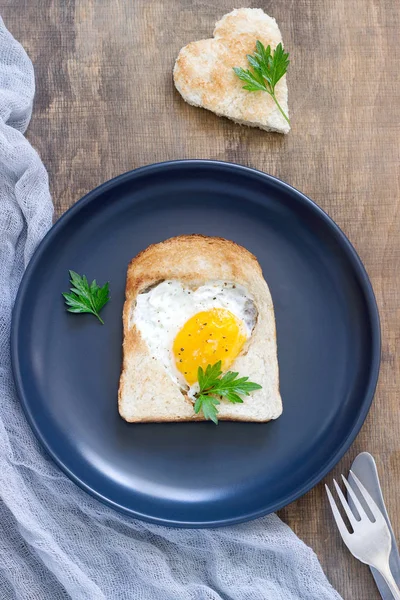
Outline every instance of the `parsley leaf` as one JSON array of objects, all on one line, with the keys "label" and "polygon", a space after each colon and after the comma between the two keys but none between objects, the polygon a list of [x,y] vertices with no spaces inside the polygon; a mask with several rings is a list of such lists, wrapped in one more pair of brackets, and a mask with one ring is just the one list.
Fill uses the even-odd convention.
[{"label": "parsley leaf", "polygon": [[99,315],[100,310],[109,300],[109,283],[107,282],[103,287],[99,287],[94,279],[90,285],[85,275],[81,276],[70,269],[69,273],[71,286],[70,293],[62,293],[68,311],[72,313],[89,313],[95,315],[103,325],[104,322]]},{"label": "parsley leaf", "polygon": [[221,402],[213,396],[204,395],[200,394],[197,398],[194,407],[196,414],[202,410],[205,419],[211,420],[216,424],[218,424],[218,420],[217,416],[218,412],[217,406]]},{"label": "parsley leaf", "polygon": [[252,70],[235,67],[233,69],[235,73],[240,79],[246,83],[242,88],[250,92],[260,91],[265,91],[273,98],[279,110],[286,121],[290,124],[288,117],[284,112],[277,99],[275,93],[275,87],[278,82],[286,73],[290,62],[288,58],[290,54],[285,52],[280,42],[272,53],[270,45],[265,48],[261,42],[257,40],[256,45],[256,49],[253,55],[247,55],[247,59]]},{"label": "parsley leaf", "polygon": [[194,407],[196,414],[202,410],[205,419],[210,420],[217,424],[218,420],[217,416],[218,412],[217,406],[220,402],[217,397],[224,398],[233,403],[243,403],[241,395],[248,395],[253,391],[261,389],[261,385],[248,381],[248,377],[238,378],[238,373],[229,371],[222,376],[221,360],[213,365],[208,365],[205,371],[199,366],[198,373],[199,392],[195,394],[196,400]]},{"label": "parsley leaf", "polygon": [[198,380],[200,388],[200,391],[206,390],[211,386],[213,386],[218,379],[222,374],[221,365],[221,360],[212,366],[208,365],[205,371],[205,373],[201,367],[198,368]]}]

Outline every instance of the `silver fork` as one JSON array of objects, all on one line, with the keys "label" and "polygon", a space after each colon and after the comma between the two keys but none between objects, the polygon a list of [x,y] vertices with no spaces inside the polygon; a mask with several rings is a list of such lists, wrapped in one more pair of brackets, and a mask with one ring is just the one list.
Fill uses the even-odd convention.
[{"label": "silver fork", "polygon": [[391,537],[386,521],[378,507],[366,489],[353,472],[350,472],[364,500],[375,520],[372,523],[351,486],[342,474],[342,479],[349,495],[359,515],[353,513],[343,493],[335,479],[334,484],[341,503],[353,529],[353,533],[350,533],[339,511],[330,489],[325,485],[332,511],[338,528],[344,542],[352,554],[360,561],[377,569],[385,580],[395,600],[400,600],[400,591],[392,575],[389,564],[389,560],[392,542]]}]

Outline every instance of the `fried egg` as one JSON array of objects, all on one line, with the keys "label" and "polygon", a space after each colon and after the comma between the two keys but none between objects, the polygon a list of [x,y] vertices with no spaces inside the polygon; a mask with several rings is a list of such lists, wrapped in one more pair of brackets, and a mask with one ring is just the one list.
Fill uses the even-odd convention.
[{"label": "fried egg", "polygon": [[176,280],[168,280],[160,283],[145,292],[138,295],[130,322],[136,326],[154,358],[160,361],[173,381],[182,389],[187,390],[196,385],[199,365],[204,369],[209,365],[221,361],[222,372],[230,369],[250,338],[257,319],[257,311],[253,299],[244,287],[236,283],[221,281],[212,281],[198,287],[186,285]]}]

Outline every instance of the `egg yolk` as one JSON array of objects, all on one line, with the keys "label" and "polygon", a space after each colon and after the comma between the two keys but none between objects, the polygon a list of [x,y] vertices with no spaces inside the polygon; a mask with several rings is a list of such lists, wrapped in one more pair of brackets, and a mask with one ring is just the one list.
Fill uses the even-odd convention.
[{"label": "egg yolk", "polygon": [[208,364],[212,365],[219,361],[222,363],[221,367],[222,371],[228,370],[240,352],[246,340],[246,336],[243,322],[228,310],[220,308],[216,308],[211,310],[200,312],[189,319],[178,333],[173,344],[173,352],[177,368],[183,376],[188,384],[192,385],[197,381],[198,367],[201,366],[205,370]]}]

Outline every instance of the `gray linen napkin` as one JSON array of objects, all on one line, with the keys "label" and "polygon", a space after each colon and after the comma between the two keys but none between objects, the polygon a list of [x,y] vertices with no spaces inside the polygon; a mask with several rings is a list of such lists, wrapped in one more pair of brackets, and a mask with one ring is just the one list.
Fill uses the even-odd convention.
[{"label": "gray linen napkin", "polygon": [[20,44],[14,40],[0,20],[0,399],[0,597],[9,600],[55,600],[69,598],[78,600],[125,599],[148,600],[296,600],[338,600],[339,596],[326,580],[315,555],[275,514],[245,525],[215,530],[190,530],[168,529],[136,521],[112,511],[87,495],[66,478],[41,450],[26,421],[16,395],[11,372],[9,342],[12,305],[24,270],[36,246],[51,225],[52,207],[46,171],[38,155],[23,136],[31,115],[34,92],[34,77],[32,64]]}]

